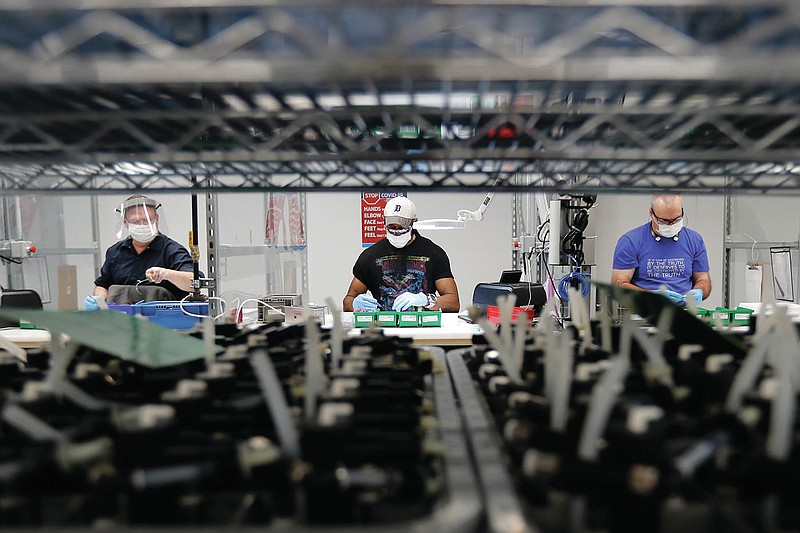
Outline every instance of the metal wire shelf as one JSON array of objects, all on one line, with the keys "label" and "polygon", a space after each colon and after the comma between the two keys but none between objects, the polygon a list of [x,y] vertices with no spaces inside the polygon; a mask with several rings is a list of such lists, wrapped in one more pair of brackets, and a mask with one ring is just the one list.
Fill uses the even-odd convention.
[{"label": "metal wire shelf", "polygon": [[632,191],[660,186],[700,192],[798,191],[794,166],[800,155],[800,6],[789,0],[722,1],[608,0],[604,2],[481,2],[247,1],[225,0],[195,2],[188,8],[178,1],[66,0],[54,6],[42,1],[0,0],[0,173],[7,192],[30,190],[116,190],[120,188],[188,189],[190,173],[209,177],[199,186],[210,190],[368,188],[488,188],[498,173],[542,177],[531,180],[506,180],[508,189],[585,187]]}]

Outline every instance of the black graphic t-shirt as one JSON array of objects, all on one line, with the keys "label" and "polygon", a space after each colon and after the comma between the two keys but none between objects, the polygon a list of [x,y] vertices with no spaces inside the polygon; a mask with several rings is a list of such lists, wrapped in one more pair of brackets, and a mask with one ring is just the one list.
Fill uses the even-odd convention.
[{"label": "black graphic t-shirt", "polygon": [[400,249],[394,247],[384,238],[362,252],[353,268],[353,276],[365,284],[384,310],[390,310],[397,295],[405,292],[430,294],[435,292],[435,280],[453,277],[448,256],[443,249],[414,230],[416,238],[410,245]]}]

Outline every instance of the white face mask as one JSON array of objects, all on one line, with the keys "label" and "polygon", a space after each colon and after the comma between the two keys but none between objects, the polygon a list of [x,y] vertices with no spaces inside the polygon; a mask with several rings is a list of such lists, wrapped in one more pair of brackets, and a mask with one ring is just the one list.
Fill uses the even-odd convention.
[{"label": "white face mask", "polygon": [[154,225],[146,225],[129,224],[128,227],[129,232],[132,238],[138,242],[145,243],[151,242],[157,234],[157,231]]},{"label": "white face mask", "polygon": [[390,244],[397,248],[403,248],[408,244],[411,239],[412,235],[412,231],[410,230],[404,234],[398,235],[394,235],[391,233],[387,232],[386,237]]},{"label": "white face mask", "polygon": [[675,236],[683,229],[684,225],[682,220],[670,225],[658,224],[658,233],[663,237],[667,238],[671,238]]}]

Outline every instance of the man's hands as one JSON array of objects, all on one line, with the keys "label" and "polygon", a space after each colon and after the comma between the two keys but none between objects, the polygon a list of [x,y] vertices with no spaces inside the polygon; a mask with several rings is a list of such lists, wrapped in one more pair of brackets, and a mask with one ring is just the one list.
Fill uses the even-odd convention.
[{"label": "man's hands", "polygon": [[354,311],[369,312],[376,310],[378,306],[377,300],[365,294],[360,294],[354,298],[353,303],[353,307]]},{"label": "man's hands", "polygon": [[154,283],[160,283],[166,279],[169,271],[165,268],[161,267],[152,267],[147,270],[145,274],[148,280]]},{"label": "man's hands", "polygon": [[697,288],[689,290],[684,296],[674,291],[669,290],[663,287],[653,292],[665,297],[675,304],[682,306],[686,305],[687,301],[692,300],[697,306],[703,301],[703,293],[702,289]]},{"label": "man's hands", "polygon": [[107,309],[108,307],[103,297],[90,295],[85,297],[85,309],[88,311],[92,311],[97,310],[102,308]]},{"label": "man's hands", "polygon": [[653,292],[669,299],[672,302],[679,305],[684,304],[684,297],[680,293],[666,289],[663,287]]},{"label": "man's hands", "polygon": [[422,293],[410,293],[406,292],[397,296],[394,301],[392,308],[395,311],[403,311],[413,307],[425,307],[428,303],[428,298],[426,294]]},{"label": "man's hands", "polygon": [[702,302],[703,298],[703,292],[700,288],[692,289],[686,293],[683,298],[687,301],[691,299],[698,305]]}]

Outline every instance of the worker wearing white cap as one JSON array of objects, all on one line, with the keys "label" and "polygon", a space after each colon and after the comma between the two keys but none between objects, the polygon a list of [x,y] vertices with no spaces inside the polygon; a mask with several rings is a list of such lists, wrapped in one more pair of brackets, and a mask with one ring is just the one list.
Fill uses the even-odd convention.
[{"label": "worker wearing white cap", "polygon": [[372,311],[377,309],[401,311],[410,310],[440,310],[448,312],[459,312],[460,305],[457,286],[452,273],[448,256],[443,249],[412,228],[417,219],[415,205],[406,197],[398,196],[388,202],[384,210],[386,237],[361,253],[353,268],[354,277],[343,301],[343,310],[348,311]]}]

